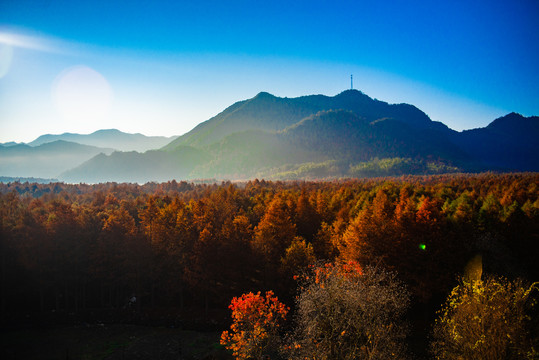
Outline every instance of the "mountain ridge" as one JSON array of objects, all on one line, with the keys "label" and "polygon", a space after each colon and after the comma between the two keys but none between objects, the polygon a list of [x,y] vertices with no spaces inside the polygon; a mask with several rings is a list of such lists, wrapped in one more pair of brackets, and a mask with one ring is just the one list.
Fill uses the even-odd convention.
[{"label": "mountain ridge", "polygon": [[242,180],[254,178],[283,179],[320,179],[365,176],[381,176],[451,172],[506,171],[539,171],[539,164],[535,151],[539,134],[539,118],[512,113],[493,120],[487,127],[458,132],[439,122],[433,121],[422,110],[411,104],[392,104],[372,98],[357,90],[347,90],[334,96],[308,95],[295,98],[281,98],[266,92],[259,93],[252,98],[236,102],[213,117],[199,124],[190,131],[176,138],[158,150],[143,152],[113,152],[108,155],[102,154],[62,173],[59,179],[71,182],[101,182],[105,181],[136,182],[203,179]]},{"label": "mountain ridge", "polygon": [[101,129],[88,134],[69,133],[69,132],[58,134],[48,134],[42,135],[27,144],[30,146],[37,146],[59,140],[75,142],[80,144],[105,148],[110,148],[121,151],[135,151],[142,152],[160,148],[176,138],[177,136],[166,137],[162,136],[148,136],[138,133],[131,134],[123,132],[117,129]]},{"label": "mountain ridge", "polygon": [[539,147],[539,117],[535,116],[525,117],[520,114],[514,112],[498,118],[489,123],[486,127],[462,131],[458,136],[452,136],[452,141],[469,154],[472,154],[478,161],[484,165],[484,170],[511,171],[539,171],[539,158],[536,151]]},{"label": "mountain ridge", "polygon": [[217,115],[198,125],[192,130],[163,147],[164,150],[171,150],[177,145],[204,146],[219,141],[227,135],[236,131],[256,128],[268,131],[278,131],[320,111],[337,110],[349,110],[358,114],[370,121],[374,121],[384,117],[396,117],[406,123],[412,123],[417,127],[431,127],[449,129],[445,125],[432,121],[427,115],[415,106],[407,104],[392,104],[371,98],[359,90],[347,90],[331,97],[324,95],[310,95],[293,98],[280,98],[266,92],[261,92],[251,99],[238,101]]}]

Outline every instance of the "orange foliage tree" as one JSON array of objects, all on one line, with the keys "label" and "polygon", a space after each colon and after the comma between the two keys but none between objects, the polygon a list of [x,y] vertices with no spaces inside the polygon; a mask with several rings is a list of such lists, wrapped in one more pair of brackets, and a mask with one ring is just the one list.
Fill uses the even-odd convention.
[{"label": "orange foliage tree", "polygon": [[231,331],[224,331],[221,336],[221,344],[228,349],[233,351],[233,355],[238,359],[261,359],[278,351],[280,344],[280,339],[278,330],[280,325],[285,319],[288,309],[284,304],[279,301],[272,291],[268,291],[265,296],[262,296],[259,291],[256,295],[251,292],[238,298],[234,297],[229,307],[232,311],[232,316],[233,322],[231,326]]}]

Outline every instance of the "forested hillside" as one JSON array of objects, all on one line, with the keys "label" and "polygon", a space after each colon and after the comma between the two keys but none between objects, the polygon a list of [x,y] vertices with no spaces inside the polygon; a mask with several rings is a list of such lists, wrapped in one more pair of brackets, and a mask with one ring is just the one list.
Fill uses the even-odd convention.
[{"label": "forested hillside", "polygon": [[216,116],[202,123],[191,131],[168,144],[164,149],[169,150],[179,145],[202,146],[218,142],[233,133],[250,130],[278,131],[293,125],[305,118],[322,111],[337,110],[345,110],[361,116],[365,121],[370,122],[385,118],[392,118],[414,128],[448,130],[445,125],[431,121],[426,114],[414,106],[406,104],[391,104],[371,98],[358,90],[349,90],[332,97],[321,95],[312,95],[293,98],[280,98],[263,91],[251,99],[237,102]]},{"label": "forested hillside", "polygon": [[[282,302],[293,308],[297,285],[294,276],[304,274],[309,265],[333,262],[357,263],[363,268],[372,265],[393,272],[410,294],[411,304],[405,315],[413,328],[408,342],[413,351],[426,353],[425,344],[437,311],[471,260],[480,256],[482,273],[533,282],[539,279],[538,255],[539,225],[539,174],[482,175],[449,175],[326,182],[271,182],[254,180],[245,183],[195,184],[183,182],[149,183],[144,186],[110,183],[96,185],[38,184],[20,183],[0,184],[2,311],[2,323],[10,324],[23,321],[95,321],[95,314],[101,314],[100,321],[126,321],[140,323],[156,321],[173,324],[180,322],[187,327],[206,326],[224,330],[228,322],[227,306],[232,298],[245,293],[272,290]],[[137,298],[136,311],[125,310],[133,295]],[[154,309],[168,309],[159,314]]]}]

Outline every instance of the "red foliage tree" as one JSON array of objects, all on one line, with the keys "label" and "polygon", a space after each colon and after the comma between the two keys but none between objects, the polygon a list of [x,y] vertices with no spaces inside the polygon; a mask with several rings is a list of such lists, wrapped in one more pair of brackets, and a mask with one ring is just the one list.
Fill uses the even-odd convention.
[{"label": "red foliage tree", "polygon": [[256,295],[251,292],[238,298],[234,297],[229,307],[232,311],[232,318],[233,322],[230,331],[224,331],[221,336],[221,342],[227,349],[232,350],[234,356],[238,359],[254,359],[261,360],[279,351],[280,343],[279,328],[281,324],[285,319],[289,309],[275,297],[272,291],[268,291],[265,296],[262,296],[259,291]]}]

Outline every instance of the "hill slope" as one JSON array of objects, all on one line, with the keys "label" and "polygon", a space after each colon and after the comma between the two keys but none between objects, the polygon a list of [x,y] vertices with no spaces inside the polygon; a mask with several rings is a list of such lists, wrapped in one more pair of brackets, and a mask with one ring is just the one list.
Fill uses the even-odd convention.
[{"label": "hill slope", "polygon": [[180,146],[175,151],[169,152],[151,150],[144,153],[132,152],[114,152],[108,156],[102,153],[74,168],[60,174],[59,178],[64,181],[77,183],[78,182],[95,183],[112,181],[117,182],[132,182],[143,183],[153,181],[161,182],[173,179],[185,179],[190,178],[189,173],[197,166],[207,162],[212,158],[202,150],[184,146]]}]

